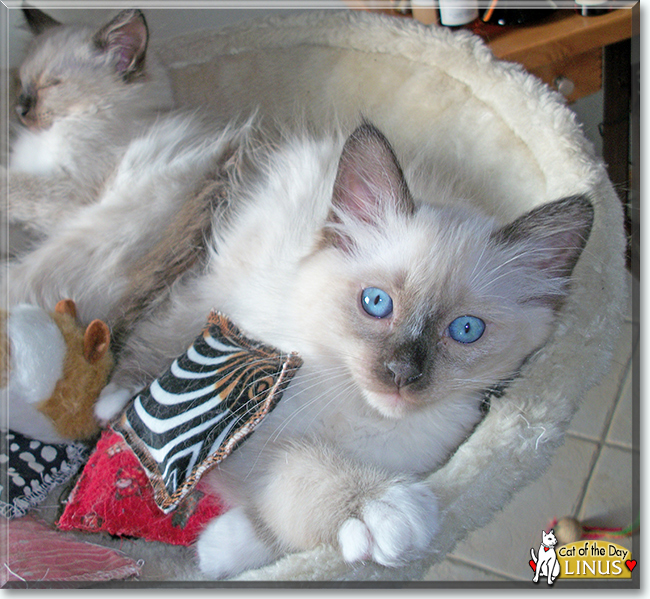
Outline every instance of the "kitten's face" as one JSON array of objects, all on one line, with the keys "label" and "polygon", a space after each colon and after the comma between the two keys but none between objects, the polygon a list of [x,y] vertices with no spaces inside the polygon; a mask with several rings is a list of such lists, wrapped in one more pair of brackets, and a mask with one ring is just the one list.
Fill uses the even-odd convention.
[{"label": "kitten's face", "polygon": [[549,334],[554,315],[552,307],[531,302],[518,303],[520,296],[516,271],[500,266],[510,257],[490,242],[490,223],[457,215],[445,219],[445,212],[423,206],[385,238],[370,236],[358,243],[353,255],[333,248],[314,256],[310,278],[314,283],[310,292],[310,318],[319,321],[309,328],[323,332],[327,340],[321,351],[333,351],[343,361],[371,405],[386,416],[395,417],[459,393],[479,392],[510,376],[533,350],[541,345]]},{"label": "kitten's face", "polygon": [[98,32],[87,28],[62,26],[51,20],[37,23],[29,21],[36,35],[26,58],[19,70],[21,90],[16,109],[21,122],[31,130],[49,129],[57,120],[70,116],[87,113],[93,114],[113,105],[142,72],[147,42],[147,31],[144,19],[139,11],[124,11]]},{"label": "kitten's face", "polygon": [[[379,195],[385,200],[393,191],[402,197],[382,211],[366,211],[361,206],[378,190],[354,180],[365,168],[355,157],[351,178],[345,175],[337,182],[354,191],[348,196],[335,186],[335,211],[325,244],[304,263],[301,284],[304,330],[318,331],[313,337],[318,352],[343,362],[369,404],[385,416],[395,418],[458,394],[476,394],[511,376],[530,353],[541,346],[550,334],[560,298],[566,293],[566,278],[576,260],[591,223],[591,213],[583,201],[577,201],[558,216],[552,208],[510,227],[499,229],[485,217],[426,204],[416,207],[405,200],[405,183],[392,181]],[[553,234],[554,228],[563,227],[564,217],[575,217],[577,212],[583,215],[573,235]],[[381,177],[401,176],[400,170],[378,169]],[[387,154],[367,162],[374,165],[393,158]],[[535,230],[535,242],[528,239],[527,229]],[[359,151],[367,152],[369,146],[366,138]]]}]

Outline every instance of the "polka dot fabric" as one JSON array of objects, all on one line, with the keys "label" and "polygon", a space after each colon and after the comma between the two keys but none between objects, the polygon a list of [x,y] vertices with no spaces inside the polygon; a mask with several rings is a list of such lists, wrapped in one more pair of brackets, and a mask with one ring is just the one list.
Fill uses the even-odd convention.
[{"label": "polka dot fabric", "polygon": [[30,509],[40,504],[53,488],[69,480],[86,460],[88,456],[88,449],[80,443],[62,444],[49,444],[23,435],[14,431],[0,431],[0,515],[6,518],[16,518],[24,516]]}]

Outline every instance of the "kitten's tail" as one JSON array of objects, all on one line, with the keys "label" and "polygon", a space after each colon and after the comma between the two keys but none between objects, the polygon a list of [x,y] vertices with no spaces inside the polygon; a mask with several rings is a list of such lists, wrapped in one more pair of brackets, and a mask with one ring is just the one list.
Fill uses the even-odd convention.
[{"label": "kitten's tail", "polygon": [[536,565],[537,561],[537,557],[535,555],[534,550],[535,549],[531,548],[531,555],[532,559],[535,563]]}]

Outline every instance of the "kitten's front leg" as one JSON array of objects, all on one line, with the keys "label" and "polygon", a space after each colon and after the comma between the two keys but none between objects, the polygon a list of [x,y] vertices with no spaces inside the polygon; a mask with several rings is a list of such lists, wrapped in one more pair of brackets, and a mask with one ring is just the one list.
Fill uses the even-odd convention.
[{"label": "kitten's front leg", "polygon": [[[339,454],[336,448],[302,442],[292,444],[278,450],[273,460],[260,471],[259,480],[246,490],[257,518],[276,539],[274,543],[288,551],[311,549],[323,543],[339,547],[346,562],[371,559],[385,566],[396,566],[425,554],[438,530],[438,511],[436,498],[427,485],[407,477],[394,477],[380,469],[351,460]],[[199,545],[202,564],[237,563],[231,556],[208,555],[208,531]],[[209,545],[216,551],[227,543],[225,536],[218,540],[211,534]],[[253,527],[241,525],[241,535],[248,537]],[[233,527],[228,528],[230,539],[238,536]],[[223,527],[215,526],[215,533]],[[229,575],[238,573],[228,570]]]},{"label": "kitten's front leg", "polygon": [[209,523],[202,532],[196,544],[196,552],[201,572],[207,576],[216,579],[221,579],[234,576],[246,570],[263,566],[269,563],[279,556],[279,552],[270,544],[265,543],[259,536],[243,507],[238,507],[230,510]]},{"label": "kitten's front leg", "polygon": [[425,483],[398,483],[391,485],[381,497],[370,501],[364,506],[359,517],[351,517],[343,523],[339,530],[338,541],[344,559],[349,562],[371,559],[385,566],[396,566],[424,555],[439,528],[437,504],[434,495]]}]

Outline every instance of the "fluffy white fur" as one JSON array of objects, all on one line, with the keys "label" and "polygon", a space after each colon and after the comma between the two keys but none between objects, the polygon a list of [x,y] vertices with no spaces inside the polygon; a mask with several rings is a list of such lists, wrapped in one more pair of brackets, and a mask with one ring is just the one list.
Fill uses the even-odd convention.
[{"label": "fluffy white fur", "polygon": [[372,560],[380,564],[394,567],[409,559],[417,558],[426,551],[438,532],[438,510],[430,508],[437,505],[435,497],[429,487],[421,482],[410,485],[394,485],[381,497],[368,503],[364,508],[360,518],[350,518],[341,525],[338,535],[338,542],[344,559],[349,562]]},{"label": "fluffy white fur", "polygon": [[273,551],[260,541],[254,529],[242,508],[235,508],[228,511],[223,517],[213,520],[206,528],[203,534],[203,541],[197,548],[197,556],[201,571],[211,578],[217,579],[228,578],[244,569],[255,568],[267,564],[275,557]]},{"label": "fluffy white fur", "polygon": [[10,378],[6,391],[8,414],[12,429],[45,441],[55,443],[65,442],[53,429],[50,420],[35,409],[24,411],[24,403],[37,404],[51,396],[58,381],[63,376],[63,366],[67,348],[62,333],[49,314],[37,306],[22,304],[12,309],[7,319],[6,332],[10,350]]}]

